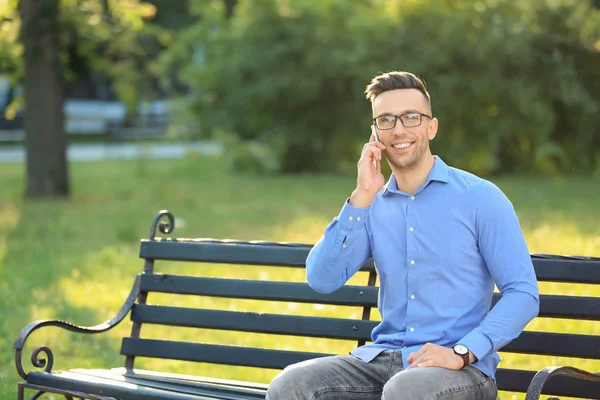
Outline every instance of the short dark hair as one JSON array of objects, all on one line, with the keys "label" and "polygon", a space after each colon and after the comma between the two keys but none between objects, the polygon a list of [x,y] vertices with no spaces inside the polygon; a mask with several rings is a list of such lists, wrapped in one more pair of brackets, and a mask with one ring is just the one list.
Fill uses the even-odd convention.
[{"label": "short dark hair", "polygon": [[412,73],[404,71],[393,71],[378,75],[371,80],[370,84],[366,87],[365,92],[366,98],[372,102],[380,94],[387,91],[399,89],[415,89],[421,92],[425,97],[431,106],[431,101],[429,93],[428,93],[425,81]]}]

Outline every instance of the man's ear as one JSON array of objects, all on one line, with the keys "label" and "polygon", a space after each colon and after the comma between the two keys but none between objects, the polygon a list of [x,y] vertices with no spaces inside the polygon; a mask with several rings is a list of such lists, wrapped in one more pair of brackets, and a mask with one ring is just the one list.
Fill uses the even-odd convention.
[{"label": "man's ear", "polygon": [[434,119],[431,119],[428,129],[428,136],[429,140],[433,140],[436,137],[438,128],[438,122],[437,118],[432,118]]}]

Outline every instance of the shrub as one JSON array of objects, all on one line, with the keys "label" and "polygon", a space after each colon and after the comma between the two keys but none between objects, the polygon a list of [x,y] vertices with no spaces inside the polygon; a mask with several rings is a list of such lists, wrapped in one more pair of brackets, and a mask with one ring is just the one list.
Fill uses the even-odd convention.
[{"label": "shrub", "polygon": [[433,111],[440,121],[439,135],[432,144],[433,151],[454,165],[481,174],[518,171],[558,172],[576,169],[591,171],[598,167],[597,155],[600,150],[600,14],[589,2],[577,0],[541,0],[537,2],[445,0],[397,1],[365,0],[240,0],[233,18],[227,21],[213,18],[208,9],[202,7],[203,25],[194,27],[183,38],[189,45],[201,43],[203,63],[190,62],[185,75],[193,90],[192,106],[204,136],[234,135],[240,142],[257,141],[263,145],[278,144],[270,154],[279,157],[274,164],[284,172],[353,170],[361,146],[369,137],[371,118],[370,105],[363,95],[364,88],[375,74],[391,70],[407,70],[425,78],[432,96]]}]

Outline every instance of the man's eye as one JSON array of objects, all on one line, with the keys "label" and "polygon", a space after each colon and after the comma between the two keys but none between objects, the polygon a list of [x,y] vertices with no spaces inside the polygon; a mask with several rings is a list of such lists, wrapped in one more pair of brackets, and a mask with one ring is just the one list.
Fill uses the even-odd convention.
[{"label": "man's eye", "polygon": [[418,120],[419,118],[419,114],[415,113],[409,113],[407,114],[406,114],[402,117],[406,120]]}]

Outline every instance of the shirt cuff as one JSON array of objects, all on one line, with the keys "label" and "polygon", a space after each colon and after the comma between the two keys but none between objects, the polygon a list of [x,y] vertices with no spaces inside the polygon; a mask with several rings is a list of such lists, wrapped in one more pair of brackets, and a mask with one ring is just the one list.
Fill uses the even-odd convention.
[{"label": "shirt cuff", "polygon": [[469,349],[472,354],[474,354],[477,360],[481,360],[490,353],[492,352],[493,348],[492,344],[488,338],[480,332],[474,330],[457,342],[464,345]]},{"label": "shirt cuff", "polygon": [[342,226],[348,230],[355,230],[359,229],[364,226],[365,221],[371,207],[359,208],[352,206],[349,202],[348,198],[338,216],[338,221]]}]

